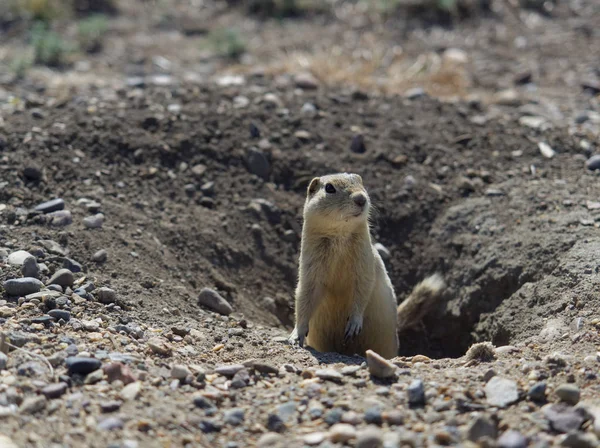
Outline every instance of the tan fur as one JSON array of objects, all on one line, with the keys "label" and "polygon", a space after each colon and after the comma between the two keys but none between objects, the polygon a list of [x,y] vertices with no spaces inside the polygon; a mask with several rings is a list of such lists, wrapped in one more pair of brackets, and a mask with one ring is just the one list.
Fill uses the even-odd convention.
[{"label": "tan fur", "polygon": [[[368,195],[359,175],[343,173],[313,179],[309,187],[305,205],[299,271],[299,279],[296,291],[296,326],[290,337],[290,342],[304,345],[305,337],[308,345],[321,352],[336,352],[349,355],[358,354],[362,355],[370,349],[387,358],[396,357],[398,349],[397,324],[398,314],[396,297],[384,264],[379,254],[372,244],[368,224],[370,204]],[[425,310],[431,304],[427,297],[435,297],[439,293],[428,288],[439,284],[425,280],[408,299],[412,303],[419,303],[427,306],[411,306],[404,305],[403,309]],[[365,203],[362,207],[356,203],[357,196],[364,196]],[[326,187],[330,183],[335,189],[335,193],[327,193]],[[409,314],[403,313],[403,318],[410,318]]]}]

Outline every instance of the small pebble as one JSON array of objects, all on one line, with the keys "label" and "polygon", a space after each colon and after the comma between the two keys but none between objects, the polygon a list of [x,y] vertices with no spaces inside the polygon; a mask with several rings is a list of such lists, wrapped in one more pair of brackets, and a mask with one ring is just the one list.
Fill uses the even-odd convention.
[{"label": "small pebble", "polygon": [[165,341],[160,338],[153,338],[148,341],[148,345],[152,351],[156,354],[164,356],[168,356],[171,354],[172,350],[171,346]]},{"label": "small pebble", "polygon": [[215,291],[211,289],[207,288],[203,288],[200,293],[198,299],[198,305],[203,306],[223,315],[228,315],[232,313],[233,309],[229,303],[219,294]]},{"label": "small pebble", "polygon": [[63,382],[56,383],[50,384],[42,389],[41,391],[44,396],[49,399],[54,399],[60,397],[67,391],[68,387],[67,383]]},{"label": "small pebble", "polygon": [[121,407],[123,402],[118,400],[114,400],[110,401],[100,402],[100,409],[102,413],[109,413],[118,411]]},{"label": "small pebble", "polygon": [[285,438],[281,435],[274,432],[269,432],[264,434],[258,439],[257,444],[257,448],[269,448],[273,447],[273,448],[277,447],[284,442]]},{"label": "small pebble", "polygon": [[425,393],[424,386],[423,382],[419,379],[418,379],[411,382],[407,390],[408,401],[411,406],[421,406],[425,404]]},{"label": "small pebble", "polygon": [[41,281],[35,278],[31,277],[26,277],[24,278],[10,279],[5,281],[3,284],[4,289],[8,296],[21,297],[39,292],[44,285]]},{"label": "small pebble", "polygon": [[74,282],[74,278],[73,274],[70,270],[62,268],[57,271],[53,275],[48,282],[49,285],[56,284],[65,287],[71,287]]},{"label": "small pebble", "polygon": [[600,169],[600,153],[589,158],[586,162],[586,168],[590,170],[596,170]]},{"label": "small pebble", "polygon": [[328,433],[329,440],[334,443],[346,443],[356,437],[356,429],[352,425],[343,423],[339,423],[332,425]]},{"label": "small pebble", "polygon": [[47,400],[45,396],[35,396],[26,398],[22,403],[19,408],[19,412],[22,414],[34,414],[39,412],[45,409],[46,407]]},{"label": "small pebble", "polygon": [[29,252],[22,250],[21,250],[10,253],[7,260],[10,265],[15,266],[22,266],[24,263],[26,259],[30,257],[36,259]]},{"label": "small pebble", "polygon": [[530,387],[528,393],[528,397],[532,400],[538,402],[544,402],[546,399],[546,382],[539,382]]},{"label": "small pebble", "polygon": [[175,379],[177,379],[181,381],[185,380],[190,374],[191,376],[191,371],[184,365],[174,365],[172,368],[171,373],[171,377]]},{"label": "small pebble", "polygon": [[473,442],[477,442],[481,439],[485,437],[495,440],[497,432],[496,425],[488,418],[484,416],[480,416],[475,419],[469,426],[467,433],[467,439]]},{"label": "small pebble", "polygon": [[100,303],[107,304],[114,303],[116,300],[116,291],[110,288],[106,287],[101,287],[101,288],[96,289],[95,294],[97,298]]},{"label": "small pebble", "polygon": [[101,368],[101,361],[95,358],[85,357],[68,357],[65,362],[68,369],[69,374],[71,375],[75,374],[86,375],[92,372]]},{"label": "small pebble", "polygon": [[527,440],[522,434],[517,431],[512,430],[508,430],[502,434],[498,440],[498,448],[527,448]]},{"label": "small pebble", "polygon": [[489,380],[485,387],[485,391],[488,404],[493,405],[491,406],[505,407],[517,401],[518,399],[518,390],[516,382],[512,380],[497,376],[495,376]]},{"label": "small pebble", "polygon": [[315,374],[318,378],[334,382],[341,382],[343,375],[339,372],[333,369],[323,369],[315,371]]},{"label": "small pebble", "polygon": [[238,372],[246,368],[245,367],[245,366],[241,364],[231,364],[233,365],[220,366],[215,369],[215,372],[220,375],[227,377],[232,377]]},{"label": "small pebble", "polygon": [[64,199],[57,198],[40,204],[35,207],[34,210],[45,214],[63,210],[65,206]]},{"label": "small pebble", "polygon": [[102,263],[106,261],[108,257],[108,254],[106,250],[102,249],[94,253],[91,259],[93,262],[98,263]]},{"label": "small pebble", "polygon": [[395,376],[396,366],[378,354],[371,350],[366,351],[367,364],[371,375],[377,378],[389,378]]},{"label": "small pebble", "polygon": [[245,411],[241,408],[234,408],[228,410],[224,412],[224,419],[225,423],[233,426],[237,426],[241,425],[244,421],[245,417]]},{"label": "small pebble", "polygon": [[37,262],[35,256],[27,256],[24,260],[21,268],[21,272],[24,277],[30,277],[34,278],[39,279],[40,275],[40,267]]},{"label": "small pebble", "polygon": [[358,432],[356,438],[355,448],[383,448],[383,437],[381,431],[378,429],[373,427],[369,427],[365,429]]},{"label": "small pebble", "polygon": [[580,390],[576,385],[572,384],[561,384],[555,391],[556,394],[562,401],[571,405],[575,405],[579,402],[580,396]]},{"label": "small pebble", "polygon": [[97,229],[102,227],[104,222],[105,216],[101,213],[97,213],[97,214],[90,216],[87,217],[83,219],[83,223],[86,228],[93,229]]},{"label": "small pebble", "polygon": [[136,399],[139,395],[142,388],[142,384],[139,380],[134,382],[129,384],[124,387],[120,392],[120,397],[125,401],[132,401]]},{"label": "small pebble", "polygon": [[97,429],[103,431],[112,431],[123,428],[124,424],[123,420],[117,417],[108,417],[103,420],[97,425]]}]

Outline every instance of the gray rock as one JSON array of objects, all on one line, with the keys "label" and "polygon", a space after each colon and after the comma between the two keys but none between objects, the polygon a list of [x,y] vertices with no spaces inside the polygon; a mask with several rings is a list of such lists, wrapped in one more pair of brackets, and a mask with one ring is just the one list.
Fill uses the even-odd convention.
[{"label": "gray rock", "polygon": [[18,251],[10,253],[8,257],[8,263],[13,266],[23,266],[23,265],[25,261],[28,257],[32,257],[35,259],[29,252],[22,250],[18,250]]},{"label": "gray rock", "polygon": [[546,387],[547,387],[545,382],[539,382],[530,387],[528,393],[528,397],[532,400],[538,402],[544,402],[546,399]]},{"label": "gray rock", "polygon": [[73,221],[71,212],[67,210],[61,210],[53,212],[46,214],[50,219],[50,225],[57,227],[62,227],[70,225]]},{"label": "gray rock", "polygon": [[22,403],[19,408],[19,412],[22,414],[34,414],[40,412],[46,408],[46,403],[47,401],[45,396],[35,396],[33,397],[29,397],[25,399]]},{"label": "gray rock", "polygon": [[8,337],[11,344],[16,346],[20,348],[22,347],[33,339],[33,336],[27,333],[16,331],[8,331]]},{"label": "gray rock", "polygon": [[91,259],[93,262],[98,263],[102,263],[107,261],[108,255],[107,251],[103,249],[101,249],[94,253]]},{"label": "gray rock", "polygon": [[61,292],[47,289],[42,291],[25,296],[26,301],[38,300],[43,301],[55,299],[59,298],[62,294]]},{"label": "gray rock", "polygon": [[40,291],[44,284],[39,280],[35,278],[30,277],[21,278],[6,280],[3,284],[4,289],[9,296],[20,297],[35,293]]},{"label": "gray rock", "polygon": [[341,382],[343,375],[339,372],[333,369],[320,369],[315,372],[315,374],[318,378],[334,382]]},{"label": "gray rock", "polygon": [[279,447],[285,440],[283,436],[279,434],[273,432],[269,432],[264,434],[258,439],[256,447],[259,448],[272,448]]},{"label": "gray rock", "polygon": [[56,255],[64,257],[67,255],[68,251],[64,248],[58,243],[52,240],[40,240],[39,243],[41,245],[49,252]]},{"label": "gray rock", "polygon": [[551,427],[556,431],[563,433],[567,433],[578,430],[584,422],[584,417],[583,412],[563,403],[557,404],[548,404],[542,408],[542,412],[549,422]]},{"label": "gray rock", "polygon": [[83,223],[86,228],[93,229],[97,229],[102,227],[104,222],[105,216],[101,213],[97,213],[97,214],[90,216],[87,217],[83,219]]},{"label": "gray rock", "polygon": [[65,258],[63,261],[63,268],[67,269],[74,273],[77,273],[82,272],[83,268],[81,264],[75,260],[74,260],[70,258]]},{"label": "gray rock", "polygon": [[293,401],[289,401],[283,404],[282,404],[277,407],[276,413],[281,420],[286,423],[291,422],[293,418],[296,414],[296,403]]},{"label": "gray rock", "polygon": [[224,315],[228,315],[232,313],[233,309],[229,303],[219,294],[215,291],[209,288],[203,288],[200,293],[198,299],[198,304],[205,307]]},{"label": "gray rock", "polygon": [[68,387],[67,383],[63,382],[54,383],[44,387],[41,391],[44,396],[49,399],[55,399],[60,397],[67,391]]},{"label": "gray rock", "polygon": [[495,440],[497,433],[496,425],[488,418],[484,416],[480,416],[473,421],[470,425],[467,432],[467,439],[473,442],[478,442],[479,440],[487,437],[488,438]]},{"label": "gray rock", "polygon": [[425,394],[424,385],[421,379],[417,379],[412,381],[407,389],[408,401],[411,406],[421,406],[425,404]]},{"label": "gray rock", "polygon": [[521,434],[517,431],[512,430],[508,430],[501,435],[497,442],[498,448],[526,448],[528,443],[526,438]]},{"label": "gray rock", "polygon": [[371,375],[377,378],[389,378],[395,376],[396,366],[378,354],[370,350],[366,351],[367,364]]},{"label": "gray rock", "polygon": [[38,181],[41,179],[43,174],[41,169],[37,166],[31,165],[30,166],[26,166],[23,170],[23,175],[27,180]]},{"label": "gray rock", "polygon": [[66,365],[68,369],[68,373],[71,375],[75,374],[86,375],[96,370],[100,369],[102,364],[101,361],[95,358],[81,357],[70,357],[65,360]]},{"label": "gray rock", "polygon": [[125,401],[132,401],[136,399],[140,395],[142,388],[142,384],[140,381],[136,381],[126,385],[120,392],[120,397]]},{"label": "gray rock", "polygon": [[298,73],[294,78],[295,83],[298,88],[306,90],[313,90],[319,88],[319,82],[311,73],[305,72],[307,73]]},{"label": "gray rock", "polygon": [[185,380],[190,374],[191,376],[191,371],[184,365],[177,365],[177,364],[172,367],[171,372],[171,377],[175,379],[177,379],[181,381]]},{"label": "gray rock", "polygon": [[74,282],[74,278],[73,273],[69,270],[64,268],[57,271],[53,275],[48,282],[49,285],[55,284],[64,287],[71,287]]},{"label": "gray rock", "polygon": [[427,95],[424,89],[420,87],[416,87],[408,90],[404,93],[404,96],[408,99],[417,99],[423,97]]},{"label": "gray rock", "polygon": [[5,370],[7,369],[8,363],[8,357],[5,353],[1,352],[0,353],[0,371]]},{"label": "gray rock", "polygon": [[35,211],[44,213],[45,214],[57,211],[63,210],[65,206],[64,200],[60,198],[57,198],[37,205],[34,209]]},{"label": "gray rock", "polygon": [[112,431],[123,428],[124,424],[123,420],[117,417],[108,417],[100,422],[97,426],[97,429],[103,431]]},{"label": "gray rock", "polygon": [[489,380],[485,387],[485,391],[488,403],[493,406],[505,407],[517,401],[519,399],[517,385],[515,381],[497,376],[495,376]]},{"label": "gray rock", "polygon": [[267,374],[278,374],[279,370],[275,367],[269,364],[257,362],[256,362],[252,364],[252,368],[256,371],[260,373]]},{"label": "gray rock", "polygon": [[590,170],[596,170],[600,169],[600,153],[589,158],[586,162],[586,168]]},{"label": "gray rock", "polygon": [[248,169],[251,173],[256,175],[260,177],[265,180],[269,179],[270,169],[270,164],[267,158],[263,152],[257,149],[253,148],[248,150],[247,157],[247,161]]},{"label": "gray rock", "polygon": [[225,423],[233,426],[237,426],[241,425],[244,421],[245,417],[245,413],[244,409],[240,408],[234,408],[228,410],[224,412],[224,419]]},{"label": "gray rock", "polygon": [[594,435],[590,433],[577,432],[573,432],[563,436],[560,440],[560,446],[571,448],[598,448],[599,444],[598,438]]},{"label": "gray rock", "polygon": [[69,321],[71,317],[71,313],[69,311],[58,309],[53,309],[48,312],[48,315],[52,317],[57,320],[57,321],[62,319],[66,322],[68,322]]},{"label": "gray rock", "polygon": [[350,147],[350,150],[354,153],[362,154],[366,152],[367,150],[364,137],[362,134],[356,134],[352,139]]},{"label": "gray rock", "polygon": [[377,428],[369,427],[365,429],[357,432],[355,446],[355,448],[383,448],[383,436],[381,431]]},{"label": "gray rock", "polygon": [[329,439],[334,443],[345,443],[355,438],[356,436],[356,429],[352,425],[344,423],[337,423],[332,426],[329,431]]},{"label": "gray rock", "polygon": [[556,395],[560,398],[560,400],[566,403],[571,405],[575,405],[579,402],[580,396],[580,390],[576,385],[572,384],[561,384],[555,391]]},{"label": "gray rock", "polygon": [[110,288],[106,287],[102,287],[98,289],[97,289],[95,293],[97,298],[99,302],[106,304],[113,303],[116,301],[117,296],[116,291]]},{"label": "gray rock", "polygon": [[245,367],[245,366],[241,364],[234,364],[230,365],[220,366],[215,369],[215,373],[227,377],[232,377],[238,372],[246,368]]},{"label": "gray rock", "polygon": [[379,406],[372,406],[365,411],[364,416],[364,421],[368,424],[382,425],[383,421],[383,416],[381,410]]},{"label": "gray rock", "polygon": [[361,371],[361,367],[356,365],[349,365],[351,366],[346,366],[341,369],[342,376],[343,375],[350,376],[354,376],[360,369]]},{"label": "gray rock", "polygon": [[100,407],[102,413],[108,413],[115,412],[120,409],[123,403],[122,401],[118,400],[110,400],[112,401],[107,401],[99,403]]},{"label": "gray rock", "polygon": [[172,352],[172,347],[164,340],[160,338],[153,338],[148,341],[148,345],[153,352],[160,355],[165,356],[170,356]]},{"label": "gray rock", "polygon": [[29,277],[39,279],[40,275],[40,267],[37,262],[35,257],[29,256],[24,259],[21,269],[21,272],[24,277]]}]

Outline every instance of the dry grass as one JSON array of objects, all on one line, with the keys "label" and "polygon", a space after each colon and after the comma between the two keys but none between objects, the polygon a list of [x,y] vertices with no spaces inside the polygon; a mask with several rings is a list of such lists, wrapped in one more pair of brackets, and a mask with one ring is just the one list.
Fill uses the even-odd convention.
[{"label": "dry grass", "polygon": [[[380,47],[374,42],[364,42],[358,49],[350,50],[340,47],[334,47],[311,51],[296,51],[283,54],[265,64],[267,75],[292,74],[309,71],[324,85],[333,86],[348,85],[367,91],[385,94],[401,94],[412,88],[421,87],[430,95],[442,98],[463,97],[468,93],[471,82],[464,63],[437,53],[427,53],[416,56],[405,55],[401,48]],[[244,68],[236,67],[236,73],[245,72]]]}]

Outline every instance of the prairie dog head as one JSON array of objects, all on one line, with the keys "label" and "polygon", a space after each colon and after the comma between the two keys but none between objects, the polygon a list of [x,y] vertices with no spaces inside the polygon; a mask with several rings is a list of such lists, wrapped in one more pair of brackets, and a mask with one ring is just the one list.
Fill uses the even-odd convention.
[{"label": "prairie dog head", "polygon": [[339,231],[345,229],[349,230],[368,220],[370,205],[370,199],[363,185],[362,179],[358,174],[340,173],[314,178],[309,185],[304,210],[304,219],[307,224],[325,230]]}]

